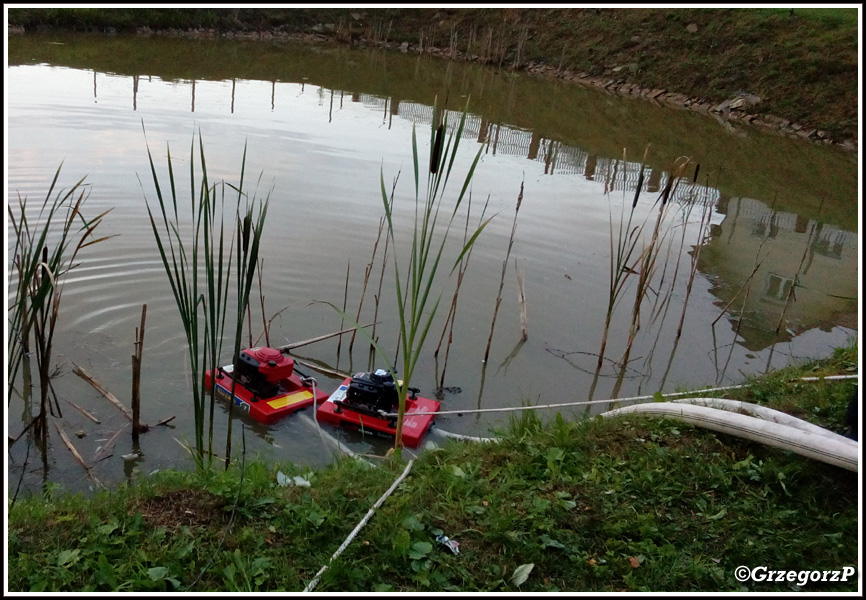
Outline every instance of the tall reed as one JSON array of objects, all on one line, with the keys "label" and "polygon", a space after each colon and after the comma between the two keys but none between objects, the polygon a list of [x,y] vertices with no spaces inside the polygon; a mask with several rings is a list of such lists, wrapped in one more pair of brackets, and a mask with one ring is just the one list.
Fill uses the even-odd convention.
[{"label": "tall reed", "polygon": [[[243,188],[246,159],[245,145],[238,186],[222,182],[218,185],[209,184],[203,141],[199,133],[197,157],[194,136],[190,147],[189,172],[190,195],[189,202],[190,232],[183,236],[178,191],[170,151],[167,147],[168,196],[163,190],[150,149],[147,150],[153,182],[159,205],[159,226],[148,201],[147,208],[155,239],[180,315],[187,341],[187,350],[191,368],[197,466],[202,467],[204,458],[213,457],[214,397],[211,392],[207,426],[205,420],[207,405],[206,373],[219,367],[225,330],[233,255],[235,259],[236,290],[234,351],[233,361],[238,357],[244,317],[249,307],[249,296],[258,260],[258,250],[268,200],[260,204],[255,216],[256,199],[248,197]],[[226,194],[237,193],[234,226],[226,227],[225,214]],[[233,402],[229,402],[226,460],[230,460],[232,411]],[[196,164],[201,168],[200,180],[196,174]],[[232,235],[231,240],[226,244],[226,235]],[[207,450],[204,444],[207,431]]]},{"label": "tall reed", "polygon": [[66,190],[55,191],[62,165],[57,170],[35,220],[29,219],[27,199],[19,196],[17,216],[11,205],[6,207],[15,237],[12,253],[13,261],[12,268],[17,280],[13,300],[9,309],[7,381],[9,403],[19,370],[33,351],[35,357],[39,381],[40,409],[31,424],[43,440],[47,431],[45,426],[48,413],[60,415],[61,411],[51,383],[54,338],[59,318],[64,278],[75,266],[80,251],[86,247],[103,241],[112,236],[96,238],[94,233],[109,210],[87,220],[82,211],[84,203],[89,196],[89,188],[82,179]]},{"label": "tall reed", "polygon": [[[435,103],[430,138],[431,151],[427,171],[426,191],[422,197],[420,164],[416,131],[413,126],[412,142],[415,194],[414,219],[411,246],[405,271],[405,285],[396,239],[392,199],[385,185],[384,172],[380,173],[380,186],[387,227],[387,241],[396,249],[392,255],[397,312],[399,320],[398,360],[390,361],[381,347],[373,337],[364,332],[398,384],[398,414],[395,432],[395,451],[402,450],[402,433],[407,397],[415,370],[444,291],[435,292],[434,287],[451,229],[468,189],[484,147],[479,148],[464,179],[459,193],[450,211],[440,215],[443,200],[456,158],[468,114],[464,111],[456,128],[448,128],[448,114],[440,113]],[[449,273],[453,274],[491,219],[487,219],[476,228],[465,242]],[[402,359],[402,377],[397,376],[396,363]]]},{"label": "tall reed", "polygon": [[[230,398],[234,399],[244,315],[248,311],[250,294],[258,260],[259,251],[270,195],[262,202],[257,202],[255,197],[249,198],[243,192],[243,167],[241,174],[241,184],[238,188],[238,203],[236,215],[237,232],[236,267],[236,325],[233,354],[234,365]],[[231,461],[232,430],[232,413],[235,402],[231,401],[229,405],[228,425],[226,441],[225,465],[227,470]],[[245,200],[243,210],[241,208],[241,199]],[[244,164],[246,156],[246,147],[244,153]],[[214,362],[212,368],[217,367]]]},{"label": "tall reed", "polygon": [[[438,360],[439,353],[446,334],[447,332],[448,336],[441,374],[439,374],[439,384],[440,391],[444,386],[444,380],[451,346],[453,342],[453,331],[456,318],[457,305],[459,294],[469,262],[472,252],[472,247],[460,261],[458,270],[457,281],[449,311],[444,324],[434,356]],[[466,220],[464,228],[463,243],[465,244],[468,238],[469,228],[469,222],[471,211],[471,192],[470,194],[467,209]],[[479,219],[479,225],[483,224],[489,201],[491,196],[488,195]]]},{"label": "tall reed", "polygon": [[649,241],[643,247],[635,264],[631,265],[628,269],[629,273],[637,272],[638,280],[635,289],[635,297],[632,308],[632,315],[627,344],[621,362],[626,366],[637,333],[641,326],[641,320],[642,306],[649,293],[659,265],[659,259],[669,230],[663,228],[667,212],[669,197],[674,194],[684,172],[689,163],[688,159],[678,159],[671,170],[666,185],[657,201],[657,215]]},{"label": "tall reed", "polygon": [[496,321],[501,302],[501,299],[507,267],[513,245],[519,211],[523,200],[524,184],[522,181],[518,196],[512,226],[505,257],[503,263],[500,282],[497,297],[495,302],[493,316],[489,335],[484,355],[483,362],[486,363],[489,357]]},{"label": "tall reed", "polygon": [[[614,234],[613,218],[610,222],[610,263],[608,297],[608,302],[600,350],[598,355],[597,370],[601,370],[606,351],[607,341],[614,310],[627,281],[628,276],[633,272],[630,265],[639,240],[640,227],[631,227],[640,194],[643,186],[645,162],[649,147],[646,147],[641,165],[635,192],[628,215],[628,219],[624,223],[622,213],[619,221],[618,232]],[[626,153],[624,149],[622,165],[627,166]],[[615,180],[616,170],[611,177]],[[610,190],[614,185],[613,180],[610,184]]]},{"label": "tall reed", "polygon": [[[442,123],[437,127],[440,117],[438,106],[434,105],[434,117],[431,123],[430,141],[431,147],[425,197],[421,197],[418,146],[414,127],[412,136],[413,158],[415,181],[415,215],[411,250],[407,270],[408,284],[405,290],[401,287],[400,260],[394,253],[395,290],[400,324],[400,340],[403,374],[398,395],[399,401],[395,448],[402,448],[402,431],[408,390],[428,332],[435,316],[442,294],[442,290],[433,298],[433,287],[452,225],[463,201],[483,150],[479,148],[466,175],[453,207],[444,219],[444,231],[439,235],[439,229],[443,224],[439,220],[442,201],[456,158],[465,125],[467,113],[463,111],[457,128],[448,135],[448,114],[441,115]],[[396,244],[392,208],[382,175],[380,179],[383,204],[386,215],[388,236],[396,249]],[[478,226],[463,246],[450,272],[452,274],[490,220],[489,219]]]},{"label": "tall reed", "polygon": [[[675,160],[671,168],[665,185],[655,202],[655,219],[646,218],[640,223],[635,224],[635,211],[643,188],[646,159],[649,147],[646,148],[641,164],[635,191],[627,219],[625,207],[620,216],[618,230],[614,232],[614,218],[610,219],[610,278],[607,309],[595,376],[589,394],[592,399],[607,349],[607,342],[614,312],[628,284],[634,279],[634,298],[631,308],[626,345],[619,361],[620,369],[611,397],[616,397],[624,377],[636,337],[641,328],[646,301],[652,295],[656,298],[650,309],[650,319],[653,323],[667,306],[676,286],[680,258],[676,259],[671,285],[664,287],[673,245],[671,238],[672,225],[667,217],[670,198],[675,196],[686,169],[693,163],[686,157],[680,157]],[[616,168],[609,178],[605,186],[606,193],[614,188],[616,172]],[[684,240],[687,217],[691,210],[690,204],[682,221],[683,232],[681,238],[680,256]],[[691,283],[695,275],[694,264],[689,277],[687,296],[691,289]],[[706,208],[701,223],[702,232],[708,221],[708,214]],[[652,226],[648,233],[644,233],[648,226]],[[693,185],[698,172],[696,167]],[[623,164],[627,165],[624,153]]]}]

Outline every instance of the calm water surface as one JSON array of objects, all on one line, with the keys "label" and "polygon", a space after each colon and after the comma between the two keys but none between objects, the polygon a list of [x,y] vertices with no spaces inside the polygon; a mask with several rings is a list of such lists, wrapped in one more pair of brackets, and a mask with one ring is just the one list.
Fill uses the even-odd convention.
[{"label": "calm water surface", "polygon": [[[157,202],[146,153],[149,147],[164,178],[169,149],[179,177],[188,177],[190,146],[201,135],[211,181],[237,182],[246,145],[246,189],[271,198],[263,246],[263,298],[273,347],[340,330],[342,318],[321,300],[358,311],[367,267],[371,273],[359,321],[371,322],[382,265],[382,243],[373,256],[382,210],[380,175],[395,194],[398,255],[406,255],[414,206],[411,139],[416,126],[423,163],[428,152],[433,103],[458,111],[469,100],[466,131],[446,202],[451,204],[476,152],[483,152],[471,188],[471,220],[496,215],[475,246],[460,294],[448,363],[433,358],[455,281],[442,278],[442,312],[412,383],[432,397],[444,370],[443,409],[467,412],[438,418],[437,427],[480,436],[508,423],[509,413],[471,410],[614,398],[741,382],[745,376],[828,353],[858,336],[858,182],[856,156],[730,126],[706,117],[554,82],[419,56],[259,43],[66,36],[11,37],[6,77],[8,202],[41,202],[59,165],[59,186],[67,188],[86,176],[88,215],[110,210],[99,229],[112,238],[85,251],[65,283],[57,342],[57,393],[100,416],[97,426],[64,403],[63,426],[87,460],[126,420],[71,369],[78,364],[128,404],[134,336],[145,302],[147,315],[143,368],[143,419],[150,423],[175,415],[170,427],[152,429],[135,449],[127,433],[95,471],[102,481],[119,481],[142,472],[187,464],[181,442],[192,443],[193,431],[185,337],[149,225],[145,202]],[[622,364],[635,291],[628,287],[614,313],[603,368],[596,369],[608,302],[611,236],[634,197],[646,145],[646,166],[634,223],[655,218],[657,200],[679,156],[701,164],[696,182],[693,164],[672,195],[657,276],[627,363]],[[333,457],[303,421],[291,417],[269,427],[245,420],[247,451],[278,460],[321,466]],[[370,368],[368,345],[359,336],[351,353],[334,339],[297,349],[296,358],[345,373]],[[52,437],[48,476],[30,453],[24,486],[36,486],[46,478],[77,490],[91,485],[67,450]],[[376,336],[388,352],[395,352],[398,327],[390,262],[382,286]],[[488,361],[483,361],[521,185],[523,195]],[[382,454],[387,443],[332,429],[352,450]],[[529,339],[521,343],[516,268],[524,271]],[[18,485],[27,445],[19,441],[9,454],[10,485]],[[12,437],[22,431],[23,402],[14,394],[6,420]],[[258,291],[253,292],[253,338],[263,330]],[[315,371],[320,387],[332,391],[341,378]],[[456,257],[466,212],[446,254]],[[692,256],[698,267],[686,305]],[[587,414],[584,406],[562,410],[574,418]],[[142,456],[123,460],[134,449]]]}]

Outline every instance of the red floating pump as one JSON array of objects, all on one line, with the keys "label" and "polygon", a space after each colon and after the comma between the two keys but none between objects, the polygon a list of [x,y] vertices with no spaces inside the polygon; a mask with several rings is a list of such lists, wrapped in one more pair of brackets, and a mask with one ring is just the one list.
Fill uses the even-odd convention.
[{"label": "red floating pump", "polygon": [[[307,377],[301,378],[294,370],[294,360],[278,349],[266,347],[254,347],[241,351],[236,362],[237,368],[237,376],[234,385],[234,404],[255,419],[264,423],[271,423],[301,408],[326,400],[328,395],[316,389],[314,397],[311,381]],[[213,388],[216,396],[228,401],[232,396],[232,375],[235,365],[227,365],[216,369],[215,375],[209,370],[206,375],[207,388]]]},{"label": "red floating pump", "polygon": [[[387,370],[379,369],[373,372],[362,372],[345,379],[342,384],[317,410],[317,417],[320,421],[356,428],[365,433],[377,432],[388,437],[396,436],[396,417],[392,415],[398,411],[398,393],[397,388],[399,384]],[[401,438],[404,445],[414,448],[418,447],[422,439],[433,423],[434,415],[440,408],[440,401],[417,396],[418,388],[409,388],[405,406],[407,414],[404,419]]]},{"label": "red floating pump", "polygon": [[238,358],[238,375],[246,380],[245,384],[250,390],[261,389],[260,397],[268,397],[273,395],[273,388],[283,379],[290,377],[294,371],[294,360],[277,349],[266,347],[255,347],[241,351]]}]

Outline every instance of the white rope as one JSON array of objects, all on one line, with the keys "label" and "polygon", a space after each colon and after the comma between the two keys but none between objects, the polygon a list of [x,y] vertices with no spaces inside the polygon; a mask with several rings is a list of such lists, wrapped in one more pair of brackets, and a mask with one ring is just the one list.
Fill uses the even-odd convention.
[{"label": "white rope", "polygon": [[321,576],[329,567],[332,562],[340,555],[356,536],[372,516],[377,508],[379,508],[397,487],[407,476],[415,460],[409,460],[403,472],[394,482],[391,486],[379,499],[367,513],[330,559],[329,563],[321,568],[314,578],[305,588],[302,592],[311,592],[317,584]]},{"label": "white rope", "polygon": [[[570,407],[584,405],[618,403],[654,399],[654,394],[634,397],[601,400],[579,401],[566,403],[496,408],[441,411],[429,412],[406,412],[404,416],[425,415],[473,414],[491,412],[509,412],[555,408]],[[664,394],[665,398],[680,396],[686,396],[711,392],[724,391],[752,387],[748,384],[712,388],[683,392],[677,392]],[[858,379],[860,375],[836,375],[823,377],[805,377],[793,381],[843,380],[850,379]],[[382,417],[397,417],[398,413],[383,413]]]}]

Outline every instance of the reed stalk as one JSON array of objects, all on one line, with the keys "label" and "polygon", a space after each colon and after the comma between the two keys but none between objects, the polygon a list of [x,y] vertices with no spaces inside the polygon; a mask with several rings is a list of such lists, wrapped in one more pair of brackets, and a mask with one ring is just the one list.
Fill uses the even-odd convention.
[{"label": "reed stalk", "polygon": [[[415,368],[441,298],[442,291],[433,299],[433,286],[452,224],[465,196],[483,149],[479,148],[466,175],[461,189],[449,216],[445,220],[444,231],[436,245],[435,241],[441,204],[456,157],[468,114],[464,111],[456,130],[446,139],[448,120],[446,113],[440,126],[431,128],[431,151],[425,199],[421,200],[418,149],[414,127],[412,139],[415,180],[415,223],[408,271],[410,283],[406,290],[402,290],[399,263],[395,256],[394,264],[397,302],[399,313],[403,376],[398,394],[399,401],[395,445],[395,449],[402,448],[402,431],[408,391]],[[381,189],[390,240],[396,246],[391,206],[382,176]],[[457,268],[461,260],[471,248],[484,228],[489,222],[489,218],[475,230],[463,247],[452,268],[451,273]],[[438,108],[434,105],[434,126],[438,121]]]},{"label": "reed stalk", "polygon": [[[236,216],[237,229],[236,270],[236,326],[233,355],[234,365],[230,398],[234,398],[242,329],[242,319],[249,306],[249,299],[258,260],[258,256],[270,195],[262,202],[257,202],[255,197],[249,198],[243,192],[243,168],[241,174],[241,184],[238,189],[238,206]],[[232,434],[232,415],[234,404],[233,400],[229,403],[228,426],[226,440],[225,469],[229,467],[231,458]],[[245,199],[245,207],[241,211],[241,199]],[[244,164],[246,155],[246,148],[244,154]]]},{"label": "reed stalk", "polygon": [[[374,296],[375,303],[373,321],[374,324],[371,336],[373,340],[377,340],[376,333],[376,329],[378,321],[378,314],[383,285],[384,275],[387,268],[388,256],[390,237],[386,236],[382,259],[382,265],[380,273],[380,277],[376,294]],[[389,205],[393,207],[394,198],[397,182],[399,180],[400,172],[397,175],[394,179],[389,200]],[[371,352],[371,359],[376,347],[371,344],[370,348]]]},{"label": "reed stalk", "polygon": [[[644,177],[644,169],[649,146],[647,146],[644,153],[634,197],[632,201],[627,221],[623,223],[623,213],[620,214],[618,233],[614,234],[613,218],[610,219],[610,265],[608,301],[603,332],[596,370],[600,371],[605,356],[608,336],[614,310],[630,275],[634,272],[630,265],[639,240],[639,234],[642,226],[632,228],[634,213],[642,190]],[[623,166],[627,167],[626,152],[624,149],[623,154]]]},{"label": "reed stalk", "polygon": [[[343,300],[342,311],[343,315],[345,315],[347,304],[350,273],[350,260],[347,260],[347,265],[345,281],[344,286],[344,295]],[[340,337],[338,341],[337,351],[338,361],[340,355],[342,343],[342,337]],[[344,324],[345,320],[345,316],[341,317],[340,329],[343,329]]]},{"label": "reed stalk", "polygon": [[[384,226],[384,216],[380,220],[377,236],[373,248],[370,262],[366,265],[365,270],[363,286],[355,319],[356,322],[360,323],[361,313],[370,277],[383,230]],[[349,345],[349,353],[352,353],[353,348],[357,332],[356,328],[352,333]],[[345,312],[345,304],[344,309]]]},{"label": "reed stalk", "polygon": [[517,277],[518,299],[518,303],[520,314],[520,321],[521,341],[523,342],[527,341],[528,337],[527,312],[524,281],[524,268],[520,268],[515,260],[515,266]]},{"label": "reed stalk", "polygon": [[[775,350],[776,341],[784,323],[786,315],[791,303],[796,300],[795,292],[797,287],[800,287],[800,275],[809,256],[810,251],[818,237],[823,224],[819,223],[811,228],[810,232],[799,263],[790,286],[786,295],[785,299],[774,334],[774,342],[770,349],[766,365],[766,372],[769,372],[773,355]],[[823,205],[823,199],[818,211],[818,215]]]},{"label": "reed stalk", "polygon": [[[472,247],[461,261],[458,269],[457,282],[448,315],[446,317],[442,332],[436,349],[433,356],[438,359],[439,352],[443,343],[446,332],[448,333],[448,338],[442,370],[439,376],[439,388],[444,388],[444,379],[451,347],[453,340],[453,330],[456,318],[457,305],[459,295],[472,252]],[[468,238],[469,226],[469,222],[471,211],[471,192],[468,201],[466,220],[464,230],[463,243],[465,244]],[[481,213],[479,220],[479,227],[483,222],[489,203],[490,197],[489,194]]]},{"label": "reed stalk", "polygon": [[[271,347],[269,336],[269,322],[267,319],[265,308],[265,299],[263,291],[262,270],[263,272],[263,259],[258,262],[257,277],[261,312],[262,318],[263,331],[262,335],[265,337],[265,346]],[[251,340],[250,344],[251,348],[256,343]]]},{"label": "reed stalk", "polygon": [[[395,252],[393,260],[397,313],[399,318],[398,360],[390,361],[377,341],[370,335],[370,341],[398,384],[398,414],[395,432],[395,452],[402,452],[402,432],[407,398],[413,375],[438,308],[444,290],[435,291],[434,286],[452,226],[463,201],[483,150],[483,145],[475,155],[452,209],[442,214],[442,203],[454,165],[465,126],[467,113],[465,109],[456,128],[449,128],[447,114],[441,114],[434,103],[434,117],[431,125],[430,142],[431,152],[427,170],[425,195],[421,195],[421,174],[416,130],[413,126],[412,143],[415,191],[414,220],[411,247],[405,271],[406,281],[404,285],[400,258]],[[393,212],[393,204],[385,185],[384,172],[380,176],[380,188],[387,225],[387,239],[397,248]],[[475,230],[463,246],[449,273],[453,274],[490,220],[489,218]],[[402,358],[402,378],[397,377],[396,363]]]},{"label": "reed stalk", "polygon": [[[62,166],[55,173],[48,191],[34,220],[29,218],[27,200],[18,196],[18,214],[8,205],[7,210],[15,237],[12,252],[13,272],[17,280],[13,299],[9,311],[8,343],[9,357],[7,364],[8,402],[10,402],[18,373],[31,354],[35,354],[39,386],[40,410],[31,423],[38,438],[44,443],[47,434],[46,419],[48,414],[62,416],[58,401],[51,384],[54,341],[60,310],[64,281],[67,274],[77,266],[76,261],[80,251],[88,246],[107,240],[112,236],[96,238],[95,233],[108,210],[89,220],[83,214],[84,203],[89,196],[89,188],[82,178],[67,190],[55,191]],[[31,398],[29,391],[24,397]]]},{"label": "reed stalk", "polygon": [[146,427],[142,428],[140,421],[140,406],[141,396],[140,392],[141,372],[146,315],[146,303],[142,307],[141,323],[140,327],[136,329],[135,335],[134,352],[132,356],[132,381],[131,404],[133,418],[132,421],[132,433],[133,439],[135,442],[143,428],[146,431]]},{"label": "reed stalk", "polygon": [[651,289],[651,285],[658,266],[658,260],[667,232],[661,229],[666,216],[666,210],[670,196],[675,192],[684,171],[689,163],[688,159],[682,159],[671,170],[667,183],[659,198],[657,216],[649,242],[640,254],[638,259],[637,268],[638,280],[635,291],[635,297],[632,309],[632,316],[626,348],[621,361],[624,369],[627,365],[632,347],[637,333],[641,326],[641,313],[642,305]]},{"label": "reed stalk", "polygon": [[498,312],[501,302],[502,291],[504,286],[504,281],[508,263],[513,245],[519,211],[523,200],[524,184],[522,181],[518,196],[510,235],[505,257],[503,264],[498,292],[494,307],[494,311],[487,343],[484,356],[483,362],[486,363],[488,359],[491,347]]},{"label": "reed stalk", "polygon": [[[688,280],[681,314],[677,329],[676,336],[678,340],[682,334],[685,316],[697,271],[700,257],[701,250],[704,244],[704,240],[709,230],[712,210],[708,203],[705,203],[699,227],[699,238],[691,255],[691,260]],[[697,178],[697,169],[694,177]]]},{"label": "reed stalk", "polygon": [[[253,210],[256,200],[248,197],[243,188],[246,159],[245,145],[238,186],[223,183],[211,185],[208,180],[203,138],[199,135],[197,156],[194,136],[190,147],[189,198],[190,231],[188,237],[182,235],[178,188],[175,178],[170,148],[167,149],[168,186],[164,192],[149,146],[147,152],[159,209],[156,217],[148,201],[147,208],[154,236],[179,312],[187,341],[187,349],[190,365],[195,427],[196,465],[202,469],[204,459],[213,457],[214,396],[207,393],[205,375],[219,366],[225,330],[233,255],[236,261],[236,290],[237,294],[233,361],[239,353],[244,317],[249,308],[249,295],[256,269],[259,244],[267,200],[260,207],[254,225]],[[227,231],[224,214],[227,193],[237,192],[236,225]],[[227,451],[230,445],[233,402],[229,402]],[[206,426],[206,395],[211,395]],[[241,216],[241,203],[246,202],[245,215]],[[196,164],[201,168],[200,180],[196,173]],[[207,432],[207,449],[204,441]]]}]

